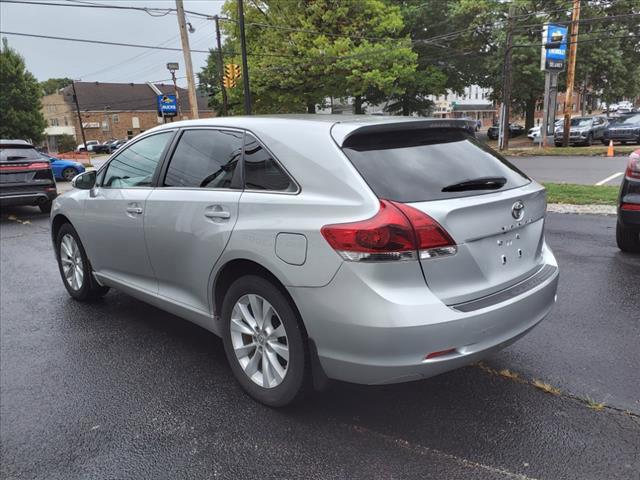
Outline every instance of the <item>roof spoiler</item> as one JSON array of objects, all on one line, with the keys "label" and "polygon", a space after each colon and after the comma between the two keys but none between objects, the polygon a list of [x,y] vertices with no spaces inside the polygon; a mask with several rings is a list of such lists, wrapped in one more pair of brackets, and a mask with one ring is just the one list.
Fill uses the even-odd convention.
[{"label": "roof spoiler", "polygon": [[367,123],[347,122],[334,124],[331,130],[331,134],[337,144],[341,147],[345,144],[346,140],[354,135],[367,134],[372,134],[386,132],[420,130],[437,128],[454,129],[460,129],[465,130],[472,134],[475,134],[475,129],[476,121],[463,119],[407,119],[405,120],[398,120],[388,121],[373,124]]}]

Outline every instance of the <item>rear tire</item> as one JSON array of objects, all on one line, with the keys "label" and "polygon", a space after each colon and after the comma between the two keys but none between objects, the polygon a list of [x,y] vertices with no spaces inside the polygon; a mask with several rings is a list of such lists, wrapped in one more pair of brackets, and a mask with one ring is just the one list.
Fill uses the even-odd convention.
[{"label": "rear tire", "polygon": [[63,283],[69,294],[73,298],[80,301],[85,301],[94,300],[103,296],[109,291],[109,287],[100,286],[94,278],[90,263],[77,233],[71,224],[65,223],[60,228],[56,237],[56,257],[58,261],[59,270]]},{"label": "rear tire", "polygon": [[618,222],[616,226],[616,239],[619,249],[625,252],[632,253],[640,253],[640,234],[625,227]]},{"label": "rear tire", "polygon": [[[282,407],[300,400],[311,387],[310,363],[306,336],[300,320],[293,306],[281,290],[263,277],[249,275],[237,279],[229,288],[225,295],[221,311],[222,325],[222,336],[226,355],[233,373],[244,390],[256,400],[270,407]],[[287,361],[281,354],[286,352]],[[262,311],[268,311],[267,315],[263,315]]]},{"label": "rear tire", "polygon": [[42,213],[49,214],[51,211],[52,206],[52,202],[53,201],[49,200],[46,202],[38,205],[39,208]]}]

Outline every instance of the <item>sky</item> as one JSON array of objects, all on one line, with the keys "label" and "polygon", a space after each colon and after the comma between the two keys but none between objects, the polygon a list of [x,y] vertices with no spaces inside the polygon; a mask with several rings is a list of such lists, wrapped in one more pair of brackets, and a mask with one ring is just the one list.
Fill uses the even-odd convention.
[{"label": "sky", "polygon": [[[127,83],[132,82],[159,81],[170,82],[170,75],[166,68],[166,62],[179,62],[180,66],[177,77],[184,76],[184,57],[182,52],[152,50],[137,48],[79,43],[66,41],[22,37],[1,34],[8,39],[9,45],[23,56],[28,70],[41,81],[49,78],[64,77],[85,81],[120,82]],[[177,18],[174,13],[161,17],[153,17],[142,11],[16,4],[6,3],[0,0],[0,31],[14,32],[150,45],[160,45],[181,48]],[[213,21],[187,14],[187,19],[197,31],[189,36],[191,49],[204,50],[215,47],[215,29]],[[90,0],[94,3],[155,8],[175,8],[175,0]],[[184,0],[185,9],[212,15],[219,14],[225,0]],[[206,64],[207,54],[193,52],[191,56],[195,74]],[[25,0],[34,2],[41,1],[72,4],[70,0]],[[186,79],[178,79],[178,85],[186,86]]]}]

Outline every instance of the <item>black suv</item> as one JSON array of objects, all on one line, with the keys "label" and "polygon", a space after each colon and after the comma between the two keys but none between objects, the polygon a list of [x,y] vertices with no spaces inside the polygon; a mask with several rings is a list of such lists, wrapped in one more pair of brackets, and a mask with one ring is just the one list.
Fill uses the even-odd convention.
[{"label": "black suv", "polygon": [[[525,132],[525,128],[523,126],[513,123],[509,124],[509,138],[516,137],[521,135]],[[499,137],[499,125],[495,124],[488,128],[487,134],[488,138],[492,140],[497,140]]]},{"label": "black suv", "polygon": [[45,158],[28,142],[21,140],[0,140],[0,206],[23,205],[37,205],[43,213],[50,213],[52,202],[57,196],[57,190],[50,162]]},{"label": "black suv", "polygon": [[621,186],[618,207],[618,219],[616,231],[616,238],[618,246],[622,251],[640,253],[640,148],[630,155],[629,160]]}]

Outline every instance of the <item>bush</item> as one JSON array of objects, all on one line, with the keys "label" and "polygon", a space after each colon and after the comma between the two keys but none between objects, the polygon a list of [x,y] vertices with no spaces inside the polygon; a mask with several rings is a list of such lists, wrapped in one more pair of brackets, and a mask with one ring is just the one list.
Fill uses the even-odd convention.
[{"label": "bush", "polygon": [[69,152],[73,152],[76,147],[76,142],[73,136],[66,134],[64,134],[59,136],[57,140],[57,144],[58,152],[62,153]]}]

